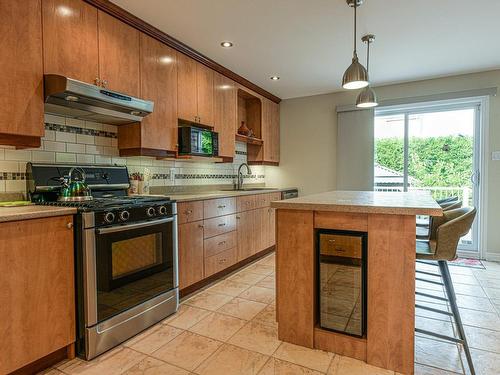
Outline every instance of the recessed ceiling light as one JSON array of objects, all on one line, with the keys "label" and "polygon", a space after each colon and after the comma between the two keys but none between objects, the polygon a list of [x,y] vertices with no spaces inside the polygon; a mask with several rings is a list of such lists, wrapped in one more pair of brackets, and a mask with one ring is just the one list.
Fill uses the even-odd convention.
[{"label": "recessed ceiling light", "polygon": [[280,79],[280,77],[278,76],[271,76],[270,79],[274,81],[276,81]]},{"label": "recessed ceiling light", "polygon": [[233,47],[233,43],[229,41],[223,41],[222,43],[221,41],[221,46],[224,48],[229,48]]}]

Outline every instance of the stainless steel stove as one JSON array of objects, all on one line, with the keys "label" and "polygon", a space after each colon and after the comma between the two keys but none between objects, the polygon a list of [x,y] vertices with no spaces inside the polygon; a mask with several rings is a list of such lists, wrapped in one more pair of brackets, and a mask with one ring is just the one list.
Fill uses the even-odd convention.
[{"label": "stainless steel stove", "polygon": [[62,181],[73,165],[52,165],[27,163],[27,187],[31,200],[37,204],[76,207],[78,212],[75,218],[75,243],[77,306],[77,353],[88,360],[110,349],[175,312],[178,307],[178,277],[177,218],[176,203],[167,197],[155,196],[127,196],[129,181],[127,168],[119,166],[78,166],[84,170],[94,199],[88,201],[62,202],[57,200]]}]

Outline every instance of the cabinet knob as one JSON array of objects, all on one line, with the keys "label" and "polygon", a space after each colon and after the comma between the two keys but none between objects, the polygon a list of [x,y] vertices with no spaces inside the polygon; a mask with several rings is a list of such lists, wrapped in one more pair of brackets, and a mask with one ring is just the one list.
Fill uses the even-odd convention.
[{"label": "cabinet knob", "polygon": [[66,225],[66,226],[68,229],[72,229],[73,227],[73,223],[72,222],[68,222]]},{"label": "cabinet knob", "polygon": [[102,87],[105,88],[107,87],[108,81],[106,80],[102,80]]},{"label": "cabinet knob", "polygon": [[99,78],[97,76],[94,80],[94,82],[96,86],[100,86],[100,82],[101,82]]}]

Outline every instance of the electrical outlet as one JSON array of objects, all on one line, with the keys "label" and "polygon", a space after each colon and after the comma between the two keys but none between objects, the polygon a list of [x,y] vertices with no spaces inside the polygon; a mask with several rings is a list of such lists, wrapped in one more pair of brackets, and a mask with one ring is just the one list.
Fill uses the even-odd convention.
[{"label": "electrical outlet", "polygon": [[175,168],[170,168],[170,181],[173,182],[175,181]]},{"label": "electrical outlet", "polygon": [[495,151],[493,152],[492,153],[492,160],[498,161],[499,159],[500,161],[500,151]]}]

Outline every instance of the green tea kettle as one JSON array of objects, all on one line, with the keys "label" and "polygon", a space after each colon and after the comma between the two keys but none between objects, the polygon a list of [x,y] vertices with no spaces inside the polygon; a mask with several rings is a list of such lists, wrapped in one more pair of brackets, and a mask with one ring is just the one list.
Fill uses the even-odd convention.
[{"label": "green tea kettle", "polygon": [[[86,183],[86,176],[84,170],[80,168],[74,167],[69,170],[68,177],[62,180],[62,185],[58,201],[85,201],[93,199],[90,189]],[[80,178],[73,177],[73,173],[76,171],[80,174]]]}]

